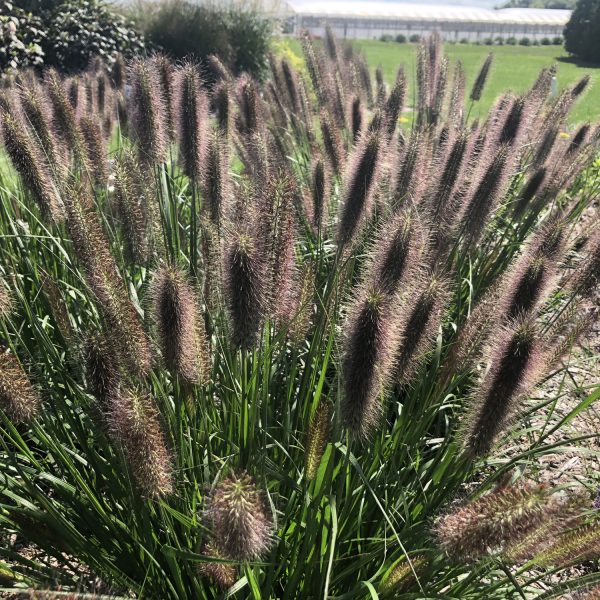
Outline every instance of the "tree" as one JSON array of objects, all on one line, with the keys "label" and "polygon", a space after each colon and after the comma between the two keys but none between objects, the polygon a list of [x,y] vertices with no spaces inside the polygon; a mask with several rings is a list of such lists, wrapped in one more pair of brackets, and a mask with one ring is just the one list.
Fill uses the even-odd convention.
[{"label": "tree", "polygon": [[600,0],[579,0],[564,31],[565,43],[566,50],[571,54],[582,60],[590,62],[600,62]]}]

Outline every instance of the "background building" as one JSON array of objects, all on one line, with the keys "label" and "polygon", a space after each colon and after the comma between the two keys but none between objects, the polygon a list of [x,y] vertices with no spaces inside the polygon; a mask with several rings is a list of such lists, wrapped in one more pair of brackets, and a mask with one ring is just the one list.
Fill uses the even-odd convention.
[{"label": "background building", "polygon": [[290,33],[297,33],[306,29],[316,36],[323,36],[326,23],[330,25],[337,36],[343,38],[377,39],[384,35],[425,35],[437,30],[446,40],[457,41],[464,39],[475,41],[490,38],[528,37],[533,40],[561,36],[572,11],[567,10],[533,9],[490,9],[473,7],[425,4],[407,4],[394,2],[364,1],[353,0],[346,2],[335,1],[289,0],[287,4],[287,28]]}]

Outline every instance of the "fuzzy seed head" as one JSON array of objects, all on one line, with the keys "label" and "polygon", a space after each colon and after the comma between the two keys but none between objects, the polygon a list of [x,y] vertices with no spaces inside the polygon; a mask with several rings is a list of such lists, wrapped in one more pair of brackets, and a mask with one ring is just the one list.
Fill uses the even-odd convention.
[{"label": "fuzzy seed head", "polygon": [[522,538],[545,519],[548,496],[547,488],[540,486],[510,486],[497,489],[453,511],[439,519],[434,528],[435,535],[441,548],[452,558],[466,562],[474,561],[488,554],[497,554],[503,550],[506,545]]},{"label": "fuzzy seed head", "polygon": [[35,418],[41,410],[41,397],[31,382],[17,358],[5,352],[0,352],[0,407],[13,422],[18,423],[27,422]]},{"label": "fuzzy seed head", "polygon": [[[199,567],[199,571],[202,576],[210,580],[215,586],[224,591],[230,588],[237,580],[239,575],[237,566],[233,564],[229,564],[220,562],[202,562]],[[227,559],[214,543],[208,543],[202,552],[206,557],[226,560]]]},{"label": "fuzzy seed head", "polygon": [[185,381],[192,383],[205,382],[209,377],[208,354],[208,346],[203,321],[199,317],[196,297],[182,270],[163,266],[158,269],[153,278],[151,294],[153,301],[153,317],[159,333],[161,350],[165,361],[169,369],[178,375]]},{"label": "fuzzy seed head", "polygon": [[273,526],[270,516],[267,512],[263,493],[259,490],[251,477],[245,473],[232,475],[219,482],[208,498],[204,514],[206,525],[212,532],[213,545],[224,555],[238,561],[249,561],[258,559],[268,551],[273,541]]},{"label": "fuzzy seed head", "polygon": [[163,497],[173,492],[172,461],[161,426],[158,410],[150,396],[135,390],[124,390],[111,400],[108,410],[108,420],[112,439],[121,447],[134,479],[143,495],[151,497]]},{"label": "fuzzy seed head", "polygon": [[316,477],[318,469],[329,439],[330,433],[332,410],[332,405],[327,402],[322,402],[317,408],[311,422],[309,430],[306,451],[306,475],[307,479],[312,480]]}]

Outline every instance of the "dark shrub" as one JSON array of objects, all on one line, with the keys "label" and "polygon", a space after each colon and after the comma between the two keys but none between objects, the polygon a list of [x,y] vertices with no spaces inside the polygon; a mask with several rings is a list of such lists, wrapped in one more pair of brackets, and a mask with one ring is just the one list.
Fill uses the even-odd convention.
[{"label": "dark shrub", "polygon": [[465,38],[461,38],[459,42],[461,44],[470,44],[469,39]]},{"label": "dark shrub", "polygon": [[37,17],[27,13],[21,9],[0,0],[0,73],[7,70],[42,65],[44,54],[42,47],[45,37],[41,20]]},{"label": "dark shrub", "polygon": [[85,69],[93,57],[99,57],[111,65],[119,54],[129,57],[144,51],[145,45],[142,36],[120,15],[113,13],[100,3],[76,0],[63,2],[44,16],[48,28],[46,42],[43,47],[46,56],[45,63],[63,71],[79,71]]},{"label": "dark shrub", "polygon": [[562,37],[560,36],[555,36],[552,40],[552,44],[555,45],[562,45],[564,41]]},{"label": "dark shrub", "polygon": [[247,71],[258,77],[262,74],[266,66],[271,30],[270,23],[253,10],[240,8],[222,9],[209,4],[195,4],[186,0],[167,0],[146,14],[138,15],[139,24],[143,27],[150,42],[160,47],[171,57],[179,59],[191,57],[201,60],[212,54],[218,55],[220,59],[236,72]]},{"label": "dark shrub", "polygon": [[498,45],[503,45],[505,44],[505,40],[503,37],[499,36],[498,35],[495,39],[495,43]]},{"label": "dark shrub", "polygon": [[413,34],[409,37],[409,41],[412,43],[419,43],[421,39],[421,36],[417,34]]},{"label": "dark shrub", "polygon": [[530,38],[526,37],[522,37],[524,38],[519,39],[519,45],[525,46],[529,46],[531,45],[531,41]]},{"label": "dark shrub", "polygon": [[564,31],[565,47],[568,52],[582,60],[593,62],[600,62],[600,0],[579,0]]},{"label": "dark shrub", "polygon": [[517,41],[515,37],[510,37],[506,39],[506,44],[509,45],[516,45],[517,43]]},{"label": "dark shrub", "polygon": [[118,54],[130,56],[144,51],[145,45],[142,36],[121,16],[111,11],[100,2],[79,0],[52,1],[48,0],[21,0],[15,4],[0,1],[0,71],[19,66],[52,66],[62,71],[71,72],[85,69],[93,57],[99,57],[110,65]]},{"label": "dark shrub", "polygon": [[493,45],[494,42],[492,38],[486,38],[483,40],[483,44],[486,45],[490,46]]},{"label": "dark shrub", "polygon": [[406,43],[407,41],[407,37],[403,34],[399,34],[395,37],[395,41],[398,43]]},{"label": "dark shrub", "polygon": [[541,39],[541,45],[546,46],[550,45],[552,44],[552,40],[551,42],[550,38],[545,37]]}]

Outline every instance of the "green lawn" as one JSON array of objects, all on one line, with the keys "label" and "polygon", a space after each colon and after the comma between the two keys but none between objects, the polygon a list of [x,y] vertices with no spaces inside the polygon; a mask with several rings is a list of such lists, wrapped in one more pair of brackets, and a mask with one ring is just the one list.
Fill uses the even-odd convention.
[{"label": "green lawn", "polygon": [[[567,56],[562,47],[556,46],[525,47],[521,46],[485,46],[454,44],[446,44],[445,51],[453,61],[460,59],[463,63],[467,76],[467,90],[471,84],[486,54],[491,50],[495,55],[495,62],[481,102],[474,106],[471,113],[471,117],[485,116],[491,104],[503,91],[510,90],[521,92],[530,87],[542,67],[557,63],[559,89],[571,84],[587,73],[592,74],[592,84],[571,114],[572,121],[600,120],[600,68],[578,66],[570,62],[562,62]],[[414,82],[416,45],[366,40],[357,40],[356,44],[365,54],[371,67],[382,66],[387,81],[392,81],[399,64],[404,64],[410,83]],[[300,46],[296,40],[290,40],[290,46],[296,52],[300,53]],[[408,103],[411,104],[412,95],[409,89]]]}]

